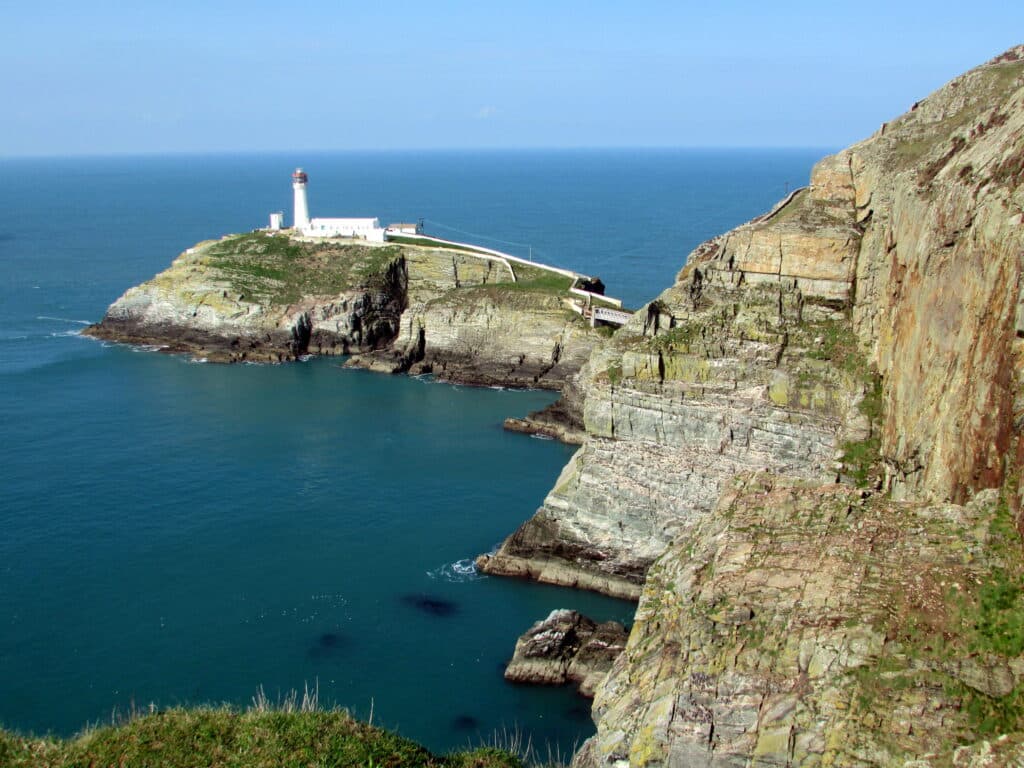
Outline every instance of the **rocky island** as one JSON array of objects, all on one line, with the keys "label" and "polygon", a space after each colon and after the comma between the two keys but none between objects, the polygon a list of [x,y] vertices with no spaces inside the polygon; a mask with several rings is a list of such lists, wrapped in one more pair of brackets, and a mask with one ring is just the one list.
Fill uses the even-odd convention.
[{"label": "rocky island", "polygon": [[[506,273],[468,254],[421,247],[312,244],[261,233],[201,244],[152,281],[125,294],[91,334],[161,344],[222,360],[285,360],[304,354],[356,353],[359,364],[386,371],[432,371],[453,380],[562,388],[563,400],[534,424],[582,443],[535,515],[478,564],[482,571],[580,587],[639,601],[634,626],[606,676],[593,678],[596,733],[576,754],[574,768],[666,766],[1017,765],[1024,757],[1024,559],[1021,545],[1024,442],[1024,49],[1022,45],[956,79],[860,143],[818,163],[807,186],[786,197],[772,211],[696,248],[672,285],[610,337],[574,317],[549,275]],[[554,678],[567,677],[572,663],[557,645]]]},{"label": "rocky island", "polygon": [[443,379],[464,383],[557,389],[580,368],[603,333],[581,316],[585,303],[603,303],[601,296],[572,286],[582,282],[565,271],[495,257],[483,251],[404,238],[405,242],[375,245],[350,239],[301,237],[289,232],[255,231],[200,243],[181,254],[165,272],[123,294],[109,309],[102,321],[84,331],[99,338],[150,345],[218,362],[282,362],[308,355],[353,355],[348,364],[389,372],[433,373]]}]

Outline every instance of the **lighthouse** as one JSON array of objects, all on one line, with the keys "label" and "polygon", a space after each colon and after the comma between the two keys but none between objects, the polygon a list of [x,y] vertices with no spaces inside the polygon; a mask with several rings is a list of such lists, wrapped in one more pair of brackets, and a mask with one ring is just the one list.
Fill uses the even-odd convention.
[{"label": "lighthouse", "polygon": [[293,225],[295,229],[302,231],[308,229],[310,225],[306,188],[308,176],[301,168],[297,168],[292,175],[294,195],[294,220]]}]

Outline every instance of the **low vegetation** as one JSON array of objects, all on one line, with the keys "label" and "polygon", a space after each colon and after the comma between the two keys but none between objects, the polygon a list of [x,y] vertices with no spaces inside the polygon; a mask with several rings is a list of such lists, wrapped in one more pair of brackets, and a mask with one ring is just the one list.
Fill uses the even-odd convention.
[{"label": "low vegetation", "polygon": [[[860,440],[848,441],[841,444],[843,471],[859,487],[877,486],[881,471],[880,434],[883,412],[882,381],[878,374],[868,363],[858,344],[856,335],[847,317],[805,323],[794,337],[805,350],[804,355],[813,360],[828,361],[833,367],[848,377],[851,385],[858,388],[862,394],[857,407],[868,423],[868,434]],[[805,367],[801,373],[807,378],[810,369]]]},{"label": "low vegetation", "polygon": [[855,676],[860,690],[860,705],[864,710],[896,699],[900,691],[911,697],[914,691],[936,690],[946,701],[957,702],[963,718],[959,724],[950,718],[947,748],[964,741],[1019,731],[1024,723],[1024,685],[1001,694],[984,688],[999,688],[1000,667],[1024,654],[1024,560],[1021,556],[1022,543],[1006,499],[1015,492],[1009,483],[988,513],[984,546],[985,567],[973,577],[962,567],[972,560],[965,550],[963,565],[952,559],[917,584],[936,586],[934,604],[893,612],[885,633],[894,652],[880,659],[878,664],[857,669]]},{"label": "low vegetation", "polygon": [[291,240],[287,235],[273,235],[258,232],[229,237],[205,247],[197,255],[207,266],[217,269],[230,281],[233,297],[279,305],[292,304],[309,295],[333,295],[355,288],[379,288],[386,280],[389,266],[401,258],[401,249],[396,246],[367,246],[343,243],[306,243]]},{"label": "low vegetation", "polygon": [[160,768],[277,768],[281,766],[308,766],[350,768],[523,768],[521,759],[509,751],[488,746],[437,757],[413,741],[353,719],[343,711],[293,711],[253,709],[243,713],[227,708],[197,708],[160,711],[138,716],[118,725],[91,729],[71,739],[25,737],[0,730],[0,766],[7,768],[99,768],[126,766]]}]

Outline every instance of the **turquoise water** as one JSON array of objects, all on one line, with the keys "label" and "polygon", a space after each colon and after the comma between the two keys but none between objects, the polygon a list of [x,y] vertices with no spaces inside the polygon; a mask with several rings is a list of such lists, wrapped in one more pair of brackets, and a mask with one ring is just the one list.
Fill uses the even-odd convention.
[{"label": "turquoise water", "polygon": [[444,227],[531,245],[535,256],[602,277],[612,293],[637,306],[669,283],[693,245],[762,211],[792,186],[802,184],[820,150],[757,152],[528,152],[24,160],[0,162],[0,608],[0,724],[26,730],[67,733],[135,706],[248,701],[262,684],[269,695],[318,683],[322,701],[346,706],[440,750],[478,742],[499,728],[515,728],[565,749],[591,732],[587,703],[569,690],[508,686],[500,675],[518,634],[555,607],[575,607],[601,619],[629,619],[631,605],[594,595],[515,581],[473,576],[464,561],[496,544],[535,511],[572,450],[566,446],[501,431],[501,420],[550,403],[551,394],[465,388],[341,369],[327,359],[282,366],[215,366],[82,338],[76,334],[126,288],[153,275],[193,241],[263,225],[266,212],[290,205],[289,172],[299,163],[309,171],[313,215],[375,215],[384,220],[424,217],[435,234],[465,237]]}]

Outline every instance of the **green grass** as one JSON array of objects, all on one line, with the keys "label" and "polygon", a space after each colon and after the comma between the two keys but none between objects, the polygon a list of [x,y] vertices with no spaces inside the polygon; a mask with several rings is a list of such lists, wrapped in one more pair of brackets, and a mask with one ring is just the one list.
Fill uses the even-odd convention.
[{"label": "green grass", "polygon": [[[961,653],[978,654],[992,654],[1012,659],[1024,653],[1024,560],[1021,555],[1022,542],[1007,501],[1015,492],[1012,480],[1006,486],[988,524],[988,544],[994,564],[988,571],[984,582],[956,596],[956,643]],[[1024,719],[1024,686],[1019,686],[1003,698],[990,696],[955,681],[971,726],[981,735],[994,735],[1020,730]]]},{"label": "green grass", "polygon": [[851,476],[858,487],[865,488],[876,483],[879,475],[881,456],[881,442],[879,433],[883,414],[882,387],[881,378],[867,370],[864,395],[857,408],[868,419],[871,430],[868,437],[860,441],[843,442],[841,460],[847,472]]},{"label": "green grass", "polygon": [[995,554],[996,566],[989,570],[987,581],[979,587],[976,600],[962,605],[964,623],[974,629],[970,645],[972,651],[993,653],[1014,657],[1024,653],[1024,564],[1020,554],[1024,547],[1007,500],[1016,492],[1011,480],[1008,484],[989,524],[989,545]]},{"label": "green grass", "polygon": [[336,295],[344,291],[359,288],[381,288],[386,281],[389,266],[401,258],[401,249],[397,247],[379,247],[337,243],[306,243],[293,241],[286,235],[269,236],[263,233],[252,233],[230,237],[203,248],[197,256],[207,265],[220,271],[230,281],[232,294],[276,305],[288,305],[310,295]]},{"label": "green grass", "polygon": [[621,363],[614,363],[605,370],[609,381],[613,386],[617,386],[623,377],[623,371]]},{"label": "green grass", "polygon": [[705,323],[695,322],[697,323],[683,323],[652,338],[646,345],[650,350],[661,352],[678,351],[684,353],[689,353],[694,342],[701,337],[705,327]]},{"label": "green grass", "polygon": [[438,757],[410,740],[353,719],[343,711],[250,711],[242,713],[226,708],[173,709],[144,715],[117,726],[96,728],[70,739],[26,737],[0,730],[0,764],[6,768],[61,768],[110,767],[191,768],[204,765],[213,768],[277,768],[281,766],[309,766],[347,768],[522,768],[522,760],[510,752],[488,746]]}]

